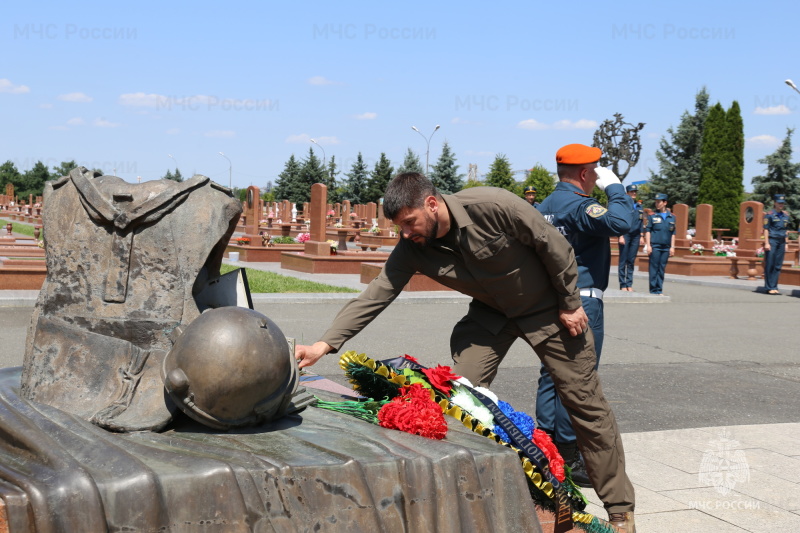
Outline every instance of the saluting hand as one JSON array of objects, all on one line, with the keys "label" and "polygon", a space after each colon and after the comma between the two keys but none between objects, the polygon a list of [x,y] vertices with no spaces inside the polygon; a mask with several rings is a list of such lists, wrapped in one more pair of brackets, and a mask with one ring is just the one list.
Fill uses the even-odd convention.
[{"label": "saluting hand", "polygon": [[562,323],[567,329],[572,336],[576,336],[585,331],[588,326],[588,318],[582,306],[574,310],[559,310],[559,317]]}]

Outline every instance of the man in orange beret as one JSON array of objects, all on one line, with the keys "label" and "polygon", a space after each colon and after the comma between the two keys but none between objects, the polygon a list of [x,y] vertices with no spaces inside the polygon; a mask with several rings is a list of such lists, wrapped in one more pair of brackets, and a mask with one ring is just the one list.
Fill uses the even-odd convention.
[{"label": "man in orange beret", "polygon": [[[596,355],[593,366],[596,371],[601,355],[604,336],[603,296],[608,286],[611,255],[609,238],[627,234],[636,222],[637,216],[619,179],[610,169],[597,166],[602,154],[599,148],[578,144],[570,144],[559,149],[556,155],[558,180],[555,190],[537,207],[547,220],[554,225],[573,247],[578,267],[578,286],[583,307],[589,319],[589,329],[585,333],[593,342]],[[571,384],[555,381],[543,364],[537,392],[536,409],[538,427],[550,434],[572,472],[573,480],[581,486],[590,487],[609,472],[598,476],[597,469],[607,470],[608,466],[599,464],[587,455],[586,465],[578,447],[586,454],[587,442],[577,438],[570,415],[560,399],[575,393]],[[632,531],[632,505],[623,512],[610,510],[610,521],[617,526],[631,526],[624,531]],[[604,206],[590,196],[596,186],[604,191],[608,198],[608,207]],[[618,431],[612,414],[606,422]],[[619,457],[624,459],[620,441]]]}]

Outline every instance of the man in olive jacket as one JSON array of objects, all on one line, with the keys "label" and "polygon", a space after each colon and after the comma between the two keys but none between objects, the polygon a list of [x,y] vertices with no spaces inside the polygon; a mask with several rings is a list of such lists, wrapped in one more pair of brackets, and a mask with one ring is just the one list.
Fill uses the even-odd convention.
[{"label": "man in olive jacket", "polygon": [[390,304],[417,271],[473,298],[466,315],[455,327],[450,340],[455,373],[464,376],[477,386],[489,386],[510,346],[519,337],[529,344],[550,372],[562,402],[571,417],[592,484],[610,515],[624,515],[628,533],[633,531],[634,490],[626,474],[623,447],[613,413],[605,399],[596,372],[593,339],[577,286],[577,269],[574,252],[564,237],[523,199],[506,190],[489,187],[470,188],[451,195],[441,195],[427,178],[417,173],[398,174],[387,187],[384,200],[384,214],[400,227],[402,237],[379,274],[359,296],[346,304],[317,344],[297,347],[296,354],[300,368],[312,365],[326,353],[338,351],[344,343],[363,329]]}]

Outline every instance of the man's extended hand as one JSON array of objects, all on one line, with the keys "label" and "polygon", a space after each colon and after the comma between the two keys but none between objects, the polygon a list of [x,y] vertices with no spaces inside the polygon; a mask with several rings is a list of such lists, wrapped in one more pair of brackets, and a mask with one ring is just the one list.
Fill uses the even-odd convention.
[{"label": "man's extended hand", "polygon": [[582,306],[574,310],[559,310],[559,318],[572,336],[576,336],[585,331],[588,326],[588,318]]},{"label": "man's extended hand", "polygon": [[325,342],[320,341],[310,346],[306,345],[296,345],[295,350],[295,359],[297,360],[299,369],[314,365],[321,357],[330,352],[333,348]]}]

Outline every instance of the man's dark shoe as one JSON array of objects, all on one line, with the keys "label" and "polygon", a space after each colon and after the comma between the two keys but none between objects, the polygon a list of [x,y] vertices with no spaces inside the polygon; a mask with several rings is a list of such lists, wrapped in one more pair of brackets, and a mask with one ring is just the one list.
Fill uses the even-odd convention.
[{"label": "man's dark shoe", "polygon": [[571,479],[577,486],[591,489],[592,485],[587,473],[585,464],[575,442],[567,443],[556,442],[555,444],[565,463],[571,469]]},{"label": "man's dark shoe", "polygon": [[621,533],[635,533],[634,514],[633,512],[629,512],[625,513],[609,513],[609,523],[616,528]]}]

